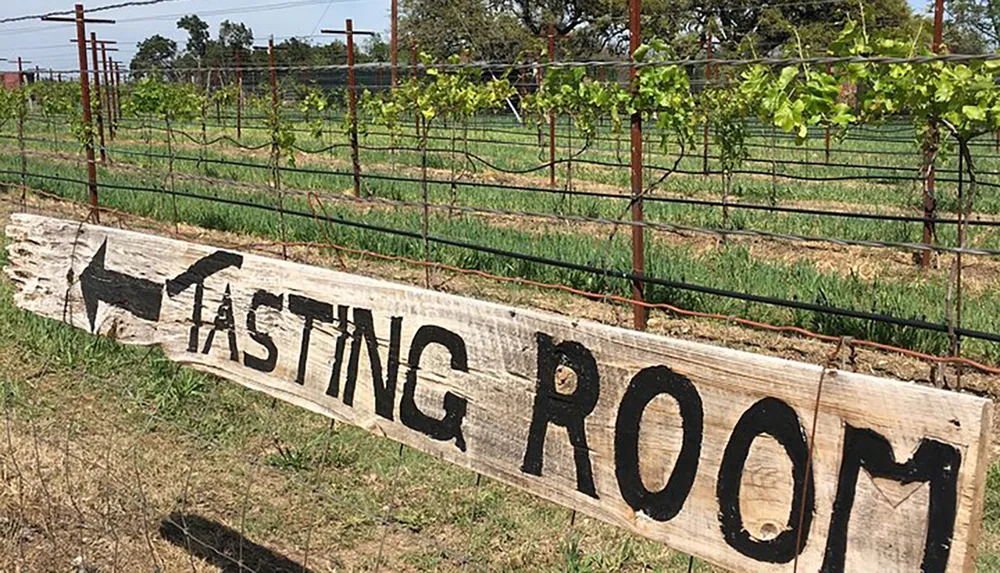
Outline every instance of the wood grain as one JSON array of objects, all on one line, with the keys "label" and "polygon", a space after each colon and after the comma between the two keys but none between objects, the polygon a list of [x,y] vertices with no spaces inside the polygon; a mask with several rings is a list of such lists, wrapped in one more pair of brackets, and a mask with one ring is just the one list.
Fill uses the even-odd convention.
[{"label": "wood grain", "polygon": [[[980,524],[992,405],[987,399],[840,371],[827,371],[817,410],[816,397],[821,367],[620,329],[558,315],[503,306],[327,270],[153,236],[30,215],[15,215],[6,231],[10,239],[8,275],[17,286],[15,301],[22,308],[128,344],[160,346],[171,359],[402,443],[735,571],[973,571]],[[819,412],[811,465],[803,454],[815,410]],[[629,476],[635,476],[650,496],[629,502]],[[809,491],[805,524],[799,531],[795,498]],[[199,280],[203,287],[199,329],[192,337]],[[267,336],[273,345],[274,367],[267,366]],[[726,498],[742,519],[726,518]],[[356,377],[353,399],[348,398],[353,363]],[[629,449],[639,452],[635,464],[628,464]],[[422,354],[414,351],[414,341],[424,341]],[[88,317],[86,285],[94,315]]]}]

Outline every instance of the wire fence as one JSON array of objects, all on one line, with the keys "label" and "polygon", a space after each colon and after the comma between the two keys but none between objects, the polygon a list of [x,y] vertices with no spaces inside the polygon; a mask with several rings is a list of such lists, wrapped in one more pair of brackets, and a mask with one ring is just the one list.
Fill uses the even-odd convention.
[{"label": "wire fence", "polygon": [[[356,145],[336,133],[343,118],[336,110],[321,117],[327,133],[318,135],[299,110],[283,109],[301,139],[291,147],[308,165],[277,164],[266,156],[235,159],[233,153],[266,153],[273,147],[263,115],[244,114],[241,136],[232,133],[233,113],[208,115],[206,125],[165,125],[150,118],[113,118],[117,139],[104,147],[111,159],[101,168],[108,173],[129,172],[138,178],[172,182],[170,186],[109,179],[98,184],[106,193],[144,194],[204,203],[257,210],[279,218],[296,217],[417,242],[471,253],[453,257],[459,260],[482,256],[560,271],[554,276],[573,277],[565,286],[583,293],[598,280],[597,296],[621,296],[633,282],[661,288],[659,302],[680,310],[670,293],[695,295],[793,310],[798,321],[789,326],[833,337],[844,335],[929,356],[947,344],[921,339],[909,348],[899,343],[909,329],[992,343],[1000,341],[993,328],[970,328],[947,321],[936,322],[920,316],[949,314],[928,307],[910,315],[832,304],[828,300],[783,297],[646,273],[639,274],[607,264],[613,257],[588,255],[570,257],[505,248],[431,229],[428,213],[454,218],[523,220],[534,225],[580,227],[584,233],[607,234],[606,247],[613,244],[620,228],[707,238],[725,247],[732,240],[817,244],[825,247],[973,256],[991,259],[1000,253],[991,232],[1000,222],[991,215],[991,198],[979,200],[987,212],[968,220],[907,213],[906,201],[892,200],[904,184],[919,189],[923,177],[918,167],[886,161],[829,161],[820,148],[776,144],[784,136],[762,126],[753,136],[762,153],[749,157],[750,168],[726,171],[716,167],[717,157],[679,149],[646,151],[642,167],[654,182],[641,197],[644,204],[663,208],[665,217],[636,222],[622,217],[636,200],[615,188],[632,166],[622,159],[624,140],[607,133],[572,147],[572,125],[555,125],[556,161],[546,161],[533,129],[504,116],[480,118],[463,125],[441,126],[427,139],[434,143],[422,148],[415,133],[392,134],[370,128]],[[29,114],[29,134],[2,134],[31,165],[74,161],[76,144],[52,125],[61,119]],[[912,140],[894,135],[906,127],[895,126],[887,133],[872,131],[833,144],[831,151],[855,154],[894,152],[915,157],[917,152],[892,149],[912,145]],[[861,185],[869,201],[824,201],[837,206],[815,206],[796,184]],[[82,188],[89,182],[80,177],[28,168],[3,170],[3,175],[39,187]],[[966,247],[920,242],[914,231],[931,222],[943,235],[963,224],[981,234]],[[357,209],[423,214],[420,228],[399,228],[357,215]],[[996,187],[992,142],[975,142],[982,156],[977,184],[985,189]],[[747,196],[768,197],[766,202],[718,197],[718,179],[728,175],[750,188]],[[364,197],[347,197],[334,191],[349,178],[357,178],[368,189]],[[959,184],[963,177],[957,168],[944,164],[937,168],[936,182]],[[348,165],[333,166],[352,148],[370,160],[355,170]],[[354,210],[331,217],[314,213],[314,200]],[[691,312],[722,316],[717,305],[699,298]],[[413,171],[421,154],[439,166],[421,177]],[[822,322],[816,315],[848,319],[838,328],[806,328]],[[559,186],[543,184],[540,175],[559,169],[566,178]],[[984,346],[974,362],[992,361],[993,347]],[[510,264],[490,261],[477,270],[487,272]],[[735,317],[757,324],[760,312]],[[547,277],[547,271],[532,270],[528,279]],[[217,189],[212,195],[192,189],[196,185]],[[886,240],[886,230],[908,240]],[[505,195],[499,205],[489,203],[499,193]],[[489,222],[483,232],[501,233]],[[946,359],[961,363],[967,360],[955,355]],[[837,196],[820,188],[817,196]],[[748,218],[733,224],[745,212]]]},{"label": "wire fence", "polygon": [[[943,215],[927,218],[919,203],[927,177],[904,117],[890,125],[862,128],[833,143],[819,135],[799,146],[766,125],[752,129],[746,168],[726,170],[711,144],[691,148],[677,141],[647,142],[636,166],[625,137],[603,124],[595,137],[582,138],[566,117],[544,126],[503,114],[436,126],[423,139],[416,129],[393,133],[371,125],[355,138],[343,130],[343,108],[312,116],[293,107],[297,95],[290,89],[275,107],[297,138],[279,154],[270,115],[221,106],[198,122],[166,122],[150,117],[123,117],[108,103],[100,103],[109,132],[89,166],[66,117],[33,110],[0,133],[0,175],[8,199],[24,211],[54,201],[76,217],[137,226],[190,239],[205,231],[235,247],[290,258],[313,256],[349,271],[403,274],[426,287],[470,293],[484,284],[524,288],[534,304],[557,310],[583,300],[621,327],[630,308],[669,321],[712,322],[723,339],[737,326],[765,332],[790,345],[820,344],[823,351],[809,355],[827,368],[846,350],[853,368],[856,354],[897,355],[931,368],[920,378],[962,389],[964,379],[1000,375],[1000,299],[992,287],[1000,267],[1000,154],[991,136],[972,142],[977,159],[978,213],[966,219],[952,197],[967,180],[957,157],[944,157],[934,171]],[[193,556],[227,570],[249,571],[392,567],[411,559],[440,559],[457,569],[506,567],[488,540],[499,529],[522,545],[516,566],[548,565],[532,543],[513,535],[501,519],[538,528],[519,508],[498,509],[491,497],[513,494],[462,470],[445,470],[401,446],[322,423],[242,391],[204,390],[210,379],[172,371],[167,389],[149,387],[168,366],[154,354],[116,349],[120,362],[102,366],[88,361],[83,335],[60,334],[21,358],[31,367],[4,384],[5,445],[1,459],[5,481],[16,485],[0,506],[19,516],[11,550],[28,562],[79,564],[79,570],[184,567],[199,570]],[[23,391],[53,372],[76,380],[54,415]],[[223,473],[228,492],[217,517],[208,516],[214,479],[196,470],[211,455],[242,469]],[[574,513],[544,531],[561,531],[559,550],[573,558],[580,531],[599,545],[608,533],[577,525]],[[427,549],[419,530],[434,520],[449,521],[441,555],[406,554],[408,542]],[[149,428],[161,428],[182,447],[169,464],[156,459],[157,436]],[[437,489],[461,499],[461,513],[427,512]],[[116,539],[115,519],[137,520],[142,538]],[[123,411],[102,410],[99,424],[84,398],[92,394]],[[284,483],[293,507],[272,507],[267,497]],[[627,193],[630,172],[640,169],[647,183],[638,195]],[[645,238],[641,273],[633,265],[635,230]],[[351,534],[370,541],[346,552],[336,541]],[[62,345],[70,349],[67,366],[49,364]],[[278,68],[290,72],[340,70],[338,66]],[[854,59],[812,58],[796,63],[846,63]],[[213,426],[212,408],[228,412],[225,424]],[[643,221],[627,218],[639,201],[646,210]],[[928,223],[938,230],[933,242],[920,237]],[[918,259],[929,253],[938,263],[922,270]],[[623,67],[621,62],[583,62],[590,67]],[[350,492],[368,478],[370,496]],[[886,59],[924,64],[943,58]],[[782,65],[791,59],[740,60]],[[88,448],[69,433],[86,433]],[[309,508],[316,502],[335,520]],[[423,464],[419,479],[408,473]]]}]

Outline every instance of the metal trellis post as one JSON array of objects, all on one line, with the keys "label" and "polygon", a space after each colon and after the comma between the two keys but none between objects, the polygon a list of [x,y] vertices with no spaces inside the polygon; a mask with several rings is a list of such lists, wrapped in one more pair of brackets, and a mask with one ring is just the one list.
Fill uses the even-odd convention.
[{"label": "metal trellis post", "polygon": [[[633,222],[640,223],[644,220],[642,199],[643,187],[642,126],[642,111],[637,111],[631,115],[631,172],[632,216]],[[634,60],[634,54],[641,44],[641,0],[629,0],[630,59]],[[632,241],[633,275],[640,276],[644,275],[644,234],[645,228],[640,225],[632,225]],[[645,330],[647,321],[647,309],[640,303],[644,301],[644,284],[639,281],[633,281],[633,309],[634,327],[638,330]],[[638,88],[637,68],[633,65],[629,68],[633,91]]]}]

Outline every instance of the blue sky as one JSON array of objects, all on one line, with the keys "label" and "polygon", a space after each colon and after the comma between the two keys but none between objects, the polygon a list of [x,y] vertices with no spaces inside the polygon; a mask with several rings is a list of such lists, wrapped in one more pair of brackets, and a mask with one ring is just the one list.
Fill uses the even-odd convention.
[{"label": "blue sky", "polygon": [[[100,15],[119,20],[115,26],[93,26],[99,37],[117,40],[121,51],[114,58],[127,63],[134,52],[136,43],[156,33],[175,39],[181,47],[187,34],[175,28],[175,23],[184,13],[199,13],[211,26],[214,37],[220,22],[227,19],[245,23],[252,29],[258,42],[265,41],[270,34],[279,40],[292,36],[309,36],[322,27],[342,27],[345,18],[353,18],[355,28],[387,32],[389,25],[389,0],[173,0],[154,6],[120,9]],[[51,68],[69,70],[77,67],[76,49],[68,40],[76,35],[73,24],[53,24],[32,21],[0,25],[0,58],[15,59],[18,55],[44,69]],[[0,19],[30,14],[72,9],[73,0],[41,0],[23,1],[1,0],[0,5]],[[922,0],[909,0],[916,11],[924,11],[928,3]],[[112,3],[116,0],[92,0],[92,6]],[[320,37],[313,37],[312,41],[326,41]]]},{"label": "blue sky", "polygon": [[[390,0],[173,0],[154,6],[127,8],[100,13],[100,17],[117,19],[116,25],[95,25],[91,28],[101,37],[118,41],[120,52],[114,55],[117,60],[127,62],[135,52],[136,43],[156,33],[175,39],[182,48],[187,35],[176,27],[175,23],[183,14],[196,13],[209,23],[214,38],[221,22],[227,19],[245,23],[252,29],[258,43],[265,43],[270,34],[279,40],[292,36],[308,36],[321,27],[343,28],[345,18],[353,18],[355,28],[382,31],[388,36]],[[37,21],[0,24],[0,57],[14,60],[20,56],[43,69],[52,68],[66,70],[74,69],[78,66],[76,47],[68,41],[75,36],[75,25],[45,23]],[[28,2],[0,0],[0,19],[24,15],[73,9],[73,0],[35,0]],[[118,3],[118,0],[90,0],[90,6]],[[328,41],[323,37],[314,37],[314,41]],[[10,63],[0,63],[0,67],[9,68]]]}]

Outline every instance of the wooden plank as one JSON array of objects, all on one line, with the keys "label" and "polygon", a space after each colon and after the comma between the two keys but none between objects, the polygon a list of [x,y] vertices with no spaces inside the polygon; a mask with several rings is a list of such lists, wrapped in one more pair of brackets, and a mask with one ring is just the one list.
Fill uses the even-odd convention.
[{"label": "wooden plank", "polygon": [[[10,263],[6,271],[17,286],[16,303],[25,309],[130,344],[160,346],[171,359],[392,439],[735,571],[967,571],[974,570],[993,405],[983,398],[834,370],[710,346],[635,332],[531,310],[518,309],[322,269],[141,234],[30,215],[15,215],[8,229]],[[816,422],[813,463],[808,464],[808,436]]]}]

